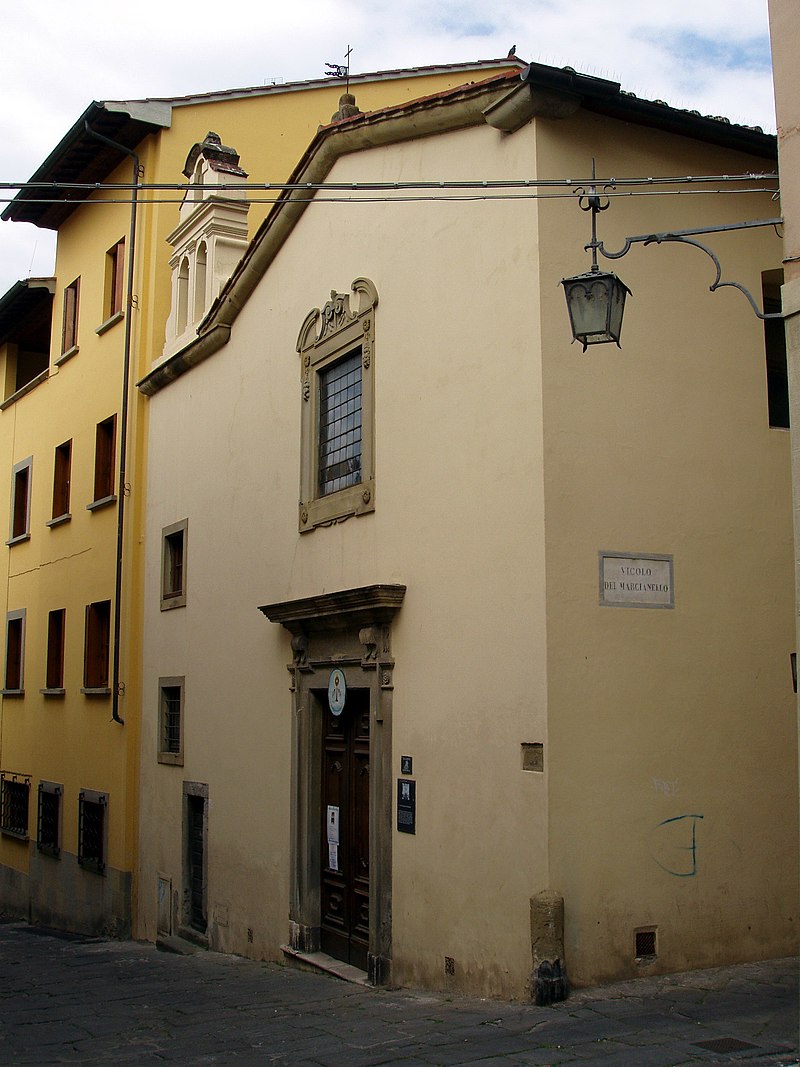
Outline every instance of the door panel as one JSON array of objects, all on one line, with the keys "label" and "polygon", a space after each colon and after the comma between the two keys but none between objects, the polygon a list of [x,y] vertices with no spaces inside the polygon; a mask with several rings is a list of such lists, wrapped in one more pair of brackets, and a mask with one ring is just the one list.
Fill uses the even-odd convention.
[{"label": "door panel", "polygon": [[[349,689],[344,710],[340,716],[333,716],[327,706],[327,693],[318,694],[322,714],[323,752],[321,803],[321,948],[328,954],[366,970],[369,941],[369,689]],[[329,809],[338,809],[338,843],[332,847],[329,841]]]},{"label": "door panel", "polygon": [[204,857],[204,827],[205,801],[203,797],[194,795],[187,795],[188,834],[189,910],[189,924],[199,931],[205,932],[207,924],[205,910]]}]

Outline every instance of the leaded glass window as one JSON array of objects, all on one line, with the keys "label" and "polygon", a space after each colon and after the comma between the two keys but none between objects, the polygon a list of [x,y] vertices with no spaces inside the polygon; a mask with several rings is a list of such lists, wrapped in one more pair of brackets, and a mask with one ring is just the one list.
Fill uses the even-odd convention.
[{"label": "leaded glass window", "polygon": [[360,347],[319,375],[319,445],[318,482],[320,495],[327,495],[360,482],[361,478],[362,406],[362,356]]}]

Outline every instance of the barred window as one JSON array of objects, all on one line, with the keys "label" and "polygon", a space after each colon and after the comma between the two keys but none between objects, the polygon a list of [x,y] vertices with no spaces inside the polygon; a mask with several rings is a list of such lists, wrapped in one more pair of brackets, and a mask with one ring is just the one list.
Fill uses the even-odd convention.
[{"label": "barred window", "polygon": [[0,829],[2,833],[21,838],[28,838],[28,814],[30,783],[30,777],[3,772],[0,776]]},{"label": "barred window", "polygon": [[362,353],[360,347],[320,375],[319,426],[319,450],[318,473],[320,495],[325,495],[359,483],[361,479],[362,391]]},{"label": "barred window", "polygon": [[183,765],[183,725],[184,677],[179,677],[159,678],[159,743],[158,758],[159,762],[177,765]]},{"label": "barred window", "polygon": [[106,828],[107,795],[88,790],[82,790],[79,795],[79,820],[78,863],[82,866],[100,873],[104,872],[106,864],[105,848]]},{"label": "barred window", "polygon": [[37,847],[40,852],[56,857],[60,854],[61,801],[62,787],[54,783],[41,781],[39,785],[38,792]]}]

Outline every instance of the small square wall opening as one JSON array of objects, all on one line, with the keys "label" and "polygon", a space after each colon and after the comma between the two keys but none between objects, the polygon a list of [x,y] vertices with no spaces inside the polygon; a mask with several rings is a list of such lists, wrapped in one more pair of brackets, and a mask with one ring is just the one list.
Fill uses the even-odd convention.
[{"label": "small square wall opening", "polygon": [[521,744],[522,760],[522,769],[525,771],[543,772],[544,768],[543,759],[543,743],[523,743]]},{"label": "small square wall opening", "polygon": [[635,956],[637,960],[644,960],[648,961],[656,958],[657,954],[656,933],[656,928],[652,927],[635,931]]}]

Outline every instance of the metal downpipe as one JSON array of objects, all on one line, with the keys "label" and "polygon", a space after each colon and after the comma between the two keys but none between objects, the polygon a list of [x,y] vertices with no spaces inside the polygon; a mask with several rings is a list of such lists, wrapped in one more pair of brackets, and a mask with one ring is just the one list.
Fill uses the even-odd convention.
[{"label": "metal downpipe", "polygon": [[115,577],[114,621],[112,654],[112,719],[123,726],[125,720],[119,715],[120,681],[120,643],[125,504],[127,489],[126,476],[132,319],[134,264],[138,195],[140,172],[139,157],[135,152],[95,131],[84,121],[85,131],[92,137],[128,155],[133,160],[133,171],[130,224],[128,241],[126,302],[122,400],[121,409],[120,454],[118,478],[117,538]]}]

